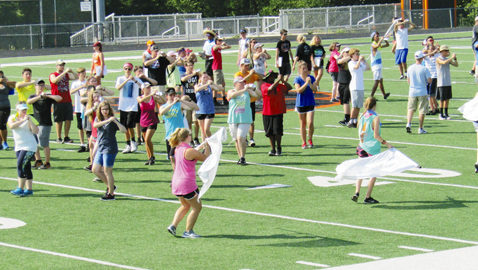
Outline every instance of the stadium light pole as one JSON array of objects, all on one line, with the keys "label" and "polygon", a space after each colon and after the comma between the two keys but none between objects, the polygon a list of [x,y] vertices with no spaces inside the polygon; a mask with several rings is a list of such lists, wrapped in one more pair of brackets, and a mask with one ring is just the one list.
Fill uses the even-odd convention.
[{"label": "stadium light pole", "polygon": [[98,31],[98,40],[101,41],[103,40],[103,31],[105,20],[105,0],[96,0],[96,20],[98,24],[99,22]]}]

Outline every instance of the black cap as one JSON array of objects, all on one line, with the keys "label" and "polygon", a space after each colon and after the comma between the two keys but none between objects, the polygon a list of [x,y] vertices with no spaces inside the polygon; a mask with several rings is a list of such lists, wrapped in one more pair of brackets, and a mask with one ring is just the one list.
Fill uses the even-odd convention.
[{"label": "black cap", "polygon": [[268,79],[270,76],[274,76],[276,79],[278,75],[278,73],[273,71],[274,70],[269,70],[263,78],[264,81]]},{"label": "black cap", "polygon": [[36,84],[34,85],[45,84],[45,81],[41,79],[35,83]]},{"label": "black cap", "polygon": [[175,95],[176,93],[174,88],[168,88],[165,92],[166,95],[169,95],[174,93]]}]

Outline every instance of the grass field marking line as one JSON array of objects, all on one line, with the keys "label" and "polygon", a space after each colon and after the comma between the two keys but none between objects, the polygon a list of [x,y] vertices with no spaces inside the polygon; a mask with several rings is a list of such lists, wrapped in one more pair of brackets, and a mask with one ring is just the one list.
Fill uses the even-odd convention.
[{"label": "grass field marking line", "polygon": [[413,247],[405,246],[398,246],[398,248],[413,250],[425,252],[433,252],[434,250],[422,248]]},{"label": "grass field marking line", "polygon": [[323,267],[325,268],[330,267],[329,265],[316,263],[309,262],[303,261],[296,261],[296,263],[306,265],[319,267]]},{"label": "grass field marking line", "polygon": [[347,255],[352,256],[364,258],[375,260],[379,260],[383,258],[375,256],[374,256],[362,254],[354,253],[350,253]]},{"label": "grass field marking line", "polygon": [[[320,109],[315,109],[315,111],[320,112],[325,112],[338,113],[343,114],[343,111],[330,110]],[[387,117],[395,117],[400,118],[407,119],[407,116],[401,115],[395,115],[381,114],[378,116]],[[455,122],[465,122],[472,123],[471,121],[463,119],[454,119],[450,120],[446,120],[446,121]],[[437,119],[439,118],[432,118],[430,117],[425,119],[428,121],[430,120],[433,121],[444,121]],[[453,116],[461,116],[461,114],[450,114]],[[412,118],[414,119],[418,119],[418,116],[416,116]],[[465,100],[463,101],[467,101],[469,100]]]},{"label": "grass field marking line", "polygon": [[393,181],[408,182],[420,184],[426,184],[442,186],[456,187],[461,188],[474,189],[478,189],[478,187],[476,186],[459,185],[455,184],[440,183],[434,182],[430,182],[413,180],[399,179],[395,178],[383,177],[379,177],[379,179],[391,180]]},{"label": "grass field marking line", "polygon": [[[298,221],[333,226],[341,227],[364,230],[384,233],[408,236],[425,238],[439,240],[463,243],[473,245],[478,245],[478,242],[474,241],[452,238],[437,236],[404,232],[395,231],[361,226],[339,223],[306,219],[280,215],[257,212],[210,205],[202,205],[202,207],[219,210],[227,211],[231,212],[248,214],[260,216],[279,218],[281,219]],[[98,193],[104,193],[104,190],[98,190],[58,184],[34,181],[35,184],[45,185],[79,190],[92,191]],[[148,197],[139,195],[120,193],[115,193],[115,195],[120,195],[128,197],[165,202],[180,204],[180,201]],[[0,177],[0,179],[15,181],[18,180],[14,178]]]},{"label": "grass field marking line", "polygon": [[57,256],[88,262],[93,263],[109,266],[126,269],[139,270],[146,270],[148,269],[135,267],[130,266],[117,264],[109,262],[92,259],[61,253],[43,250],[32,248],[15,245],[6,243],[0,242],[1,247],[2,246],[19,249],[29,251],[40,253]]}]

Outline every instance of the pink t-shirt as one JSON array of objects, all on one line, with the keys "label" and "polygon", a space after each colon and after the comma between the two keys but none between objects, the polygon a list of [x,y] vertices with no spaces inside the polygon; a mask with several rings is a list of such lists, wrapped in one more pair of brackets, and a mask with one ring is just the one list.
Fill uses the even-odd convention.
[{"label": "pink t-shirt", "polygon": [[328,68],[329,73],[332,72],[339,72],[339,71],[336,58],[335,57],[335,56],[339,56],[341,54],[336,50],[335,50],[331,52],[330,57],[330,61],[329,70]]},{"label": "pink t-shirt", "polygon": [[141,112],[140,121],[140,125],[143,127],[148,127],[152,125],[157,124],[159,121],[155,112],[155,102],[153,98],[148,102],[141,102],[140,104]]},{"label": "pink t-shirt", "polygon": [[176,148],[175,153],[176,166],[175,168],[172,180],[172,194],[177,195],[185,195],[194,191],[198,188],[196,181],[196,173],[195,166],[198,160],[187,160],[184,156],[187,149],[191,148],[191,146],[185,143],[182,143]]}]

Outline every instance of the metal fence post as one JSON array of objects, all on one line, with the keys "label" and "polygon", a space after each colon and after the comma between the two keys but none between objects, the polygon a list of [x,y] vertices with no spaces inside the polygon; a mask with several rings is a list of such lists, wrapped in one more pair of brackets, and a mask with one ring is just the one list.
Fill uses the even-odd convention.
[{"label": "metal fence post", "polygon": [[147,31],[147,36],[149,40],[150,34],[150,16],[147,16],[147,20],[146,24],[148,25],[146,25]]},{"label": "metal fence post", "polygon": [[33,48],[33,39],[32,34],[33,36],[32,31],[32,25],[29,26],[30,32],[30,46],[32,50]]},{"label": "metal fence post", "polygon": [[305,9],[302,9],[302,24],[303,24],[302,28],[305,29]]},{"label": "metal fence post", "polygon": [[349,10],[350,24],[349,22],[351,28],[352,24],[352,7],[350,7]]},{"label": "metal fence post", "polygon": [[118,21],[119,35],[120,40],[122,37],[122,32],[121,21],[121,17],[119,17]]},{"label": "metal fence post", "polygon": [[370,28],[370,11],[367,12],[368,17],[367,15],[368,19],[368,25],[369,33],[371,29]]},{"label": "metal fence post", "polygon": [[137,44],[139,44],[139,36],[138,25],[138,21],[135,22],[136,28],[136,34],[137,40]]},{"label": "metal fence post", "polygon": [[329,7],[327,7],[326,12],[326,33],[328,33],[329,25]]},{"label": "metal fence post", "polygon": [[260,30],[259,23],[260,17],[258,12],[257,14],[257,23],[256,21],[257,30],[258,38],[260,35]]},{"label": "metal fence post", "polygon": [[453,28],[453,22],[452,11],[453,10],[449,9],[450,21],[450,28]]},{"label": "metal fence post", "polygon": [[86,24],[83,24],[84,33],[85,47],[88,43],[88,38],[86,37],[88,37],[87,33]]}]

